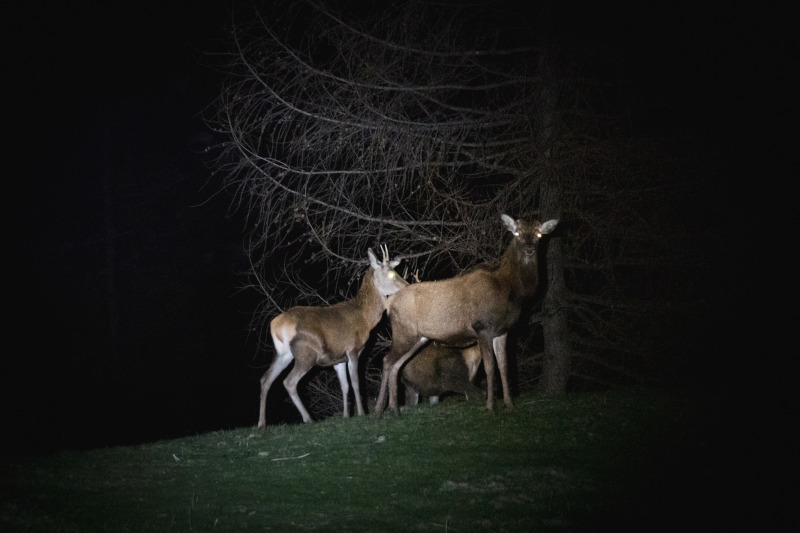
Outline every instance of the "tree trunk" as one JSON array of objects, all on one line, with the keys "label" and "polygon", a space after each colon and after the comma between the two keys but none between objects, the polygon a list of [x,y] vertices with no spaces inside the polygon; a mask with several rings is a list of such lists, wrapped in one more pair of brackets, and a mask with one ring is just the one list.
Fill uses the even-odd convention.
[{"label": "tree trunk", "polygon": [[543,303],[543,316],[542,320],[544,351],[542,372],[539,383],[539,392],[545,396],[552,397],[564,394],[570,374],[571,364],[571,356],[570,349],[567,339],[568,327],[565,311],[565,292],[562,255],[562,248],[560,240],[557,236],[548,243],[548,253],[546,258],[548,277]]},{"label": "tree trunk", "polygon": [[[546,396],[557,396],[565,392],[571,365],[570,350],[567,341],[568,326],[566,316],[563,249],[560,235],[564,235],[564,224],[562,219],[560,228],[548,239],[546,248],[539,259],[546,265],[547,276],[544,282],[544,291],[542,321],[544,350],[539,392]],[[564,120],[559,104],[559,88],[557,70],[559,58],[555,42],[547,37],[539,58],[539,67],[542,80],[541,105],[541,123],[537,133],[540,145],[546,148],[539,163],[542,180],[541,193],[540,220],[544,221],[553,218],[562,218],[566,199],[564,189],[567,177],[560,174],[564,172],[563,167],[554,163],[561,155],[559,149],[563,142]]]}]

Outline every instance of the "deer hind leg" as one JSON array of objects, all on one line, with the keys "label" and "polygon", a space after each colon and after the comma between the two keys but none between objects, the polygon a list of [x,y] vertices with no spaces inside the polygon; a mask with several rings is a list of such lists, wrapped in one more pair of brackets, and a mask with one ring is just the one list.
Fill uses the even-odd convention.
[{"label": "deer hind leg", "polygon": [[[392,342],[392,347],[389,352],[384,358],[382,368],[381,381],[379,394],[375,408],[375,416],[380,417],[384,411],[388,391],[390,398],[390,406],[397,412],[397,403],[398,371],[394,371],[395,367],[400,368],[405,360],[415,353],[416,350],[428,341],[424,336],[414,344],[410,351],[405,351],[404,348],[397,344],[397,335]],[[394,404],[391,403],[391,384],[392,378],[394,387]]]},{"label": "deer hind leg", "polygon": [[[364,416],[365,412],[360,392],[360,384],[358,372],[358,361],[363,349],[362,347],[360,350],[355,350],[348,352],[348,356],[347,367],[349,371],[349,375],[354,394],[356,405],[358,415]],[[347,416],[347,405],[345,402],[345,416]]]},{"label": "deer hind leg", "polygon": [[420,337],[417,341],[405,354],[392,364],[389,375],[388,390],[389,388],[389,409],[399,414],[398,397],[399,375],[403,365],[419,351],[430,340],[425,337]]},{"label": "deer hind leg", "polygon": [[481,354],[479,345],[476,344],[467,348],[462,351],[462,355],[467,366],[468,370],[468,380],[472,383],[480,366],[481,360]]},{"label": "deer hind leg", "polygon": [[392,352],[390,351],[384,358],[382,367],[380,388],[378,397],[376,401],[374,414],[376,417],[380,417],[384,411],[387,391],[388,387],[388,380],[389,370],[391,367]]},{"label": "deer hind leg", "polygon": [[290,350],[282,344],[275,343],[277,351],[274,359],[270,367],[261,378],[261,384],[260,403],[258,427],[263,428],[266,424],[265,418],[266,402],[268,393],[271,386],[274,381],[292,361],[293,357]]},{"label": "deer hind leg", "polygon": [[[381,416],[385,408],[386,398],[388,389],[388,385],[390,370],[396,358],[395,351],[390,349],[389,353],[384,356],[382,365],[381,380],[378,398],[376,399],[375,412],[374,414],[377,418]],[[394,339],[392,348],[395,348],[395,341]]]},{"label": "deer hind leg", "polygon": [[299,382],[308,372],[314,366],[316,359],[316,351],[305,343],[295,341],[292,346],[295,358],[295,365],[284,380],[283,383],[289,395],[302,417],[304,422],[308,423],[312,422],[312,418],[304,406],[297,392],[297,386]]},{"label": "deer hind leg", "polygon": [[471,357],[465,361],[468,369],[468,375],[467,382],[465,386],[465,395],[468,400],[479,398],[485,399],[486,393],[481,388],[474,384],[474,378],[481,363],[480,350],[477,346],[475,348],[478,353],[478,357]]},{"label": "deer hind leg", "polygon": [[493,339],[493,347],[499,370],[502,384],[504,401],[505,405],[508,409],[513,409],[513,404],[510,389],[510,385],[508,381],[507,368],[506,343],[507,339],[507,333]]}]

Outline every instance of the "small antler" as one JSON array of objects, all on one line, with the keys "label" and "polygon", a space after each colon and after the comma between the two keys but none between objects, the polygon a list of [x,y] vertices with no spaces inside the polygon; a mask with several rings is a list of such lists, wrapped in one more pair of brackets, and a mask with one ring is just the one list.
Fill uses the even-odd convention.
[{"label": "small antler", "polygon": [[383,258],[383,262],[385,265],[388,264],[389,260],[388,245],[384,244],[380,246],[382,252]]}]

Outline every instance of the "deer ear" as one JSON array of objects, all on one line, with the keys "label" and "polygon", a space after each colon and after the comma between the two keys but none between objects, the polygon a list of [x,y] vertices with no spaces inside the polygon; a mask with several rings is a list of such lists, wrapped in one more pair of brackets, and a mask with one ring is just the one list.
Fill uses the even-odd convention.
[{"label": "deer ear", "polygon": [[399,265],[402,260],[402,258],[401,256],[397,256],[392,260],[391,260],[389,264],[393,268]]},{"label": "deer ear", "polygon": [[380,263],[378,262],[377,258],[371,248],[368,248],[368,255],[370,263],[373,269],[377,269],[380,267]]},{"label": "deer ear", "polygon": [[551,219],[541,224],[539,228],[539,232],[543,234],[547,234],[553,231],[556,227],[559,221],[558,219]]},{"label": "deer ear", "polygon": [[512,233],[516,231],[516,225],[517,227],[515,220],[509,216],[505,214],[501,214],[501,219],[508,230],[512,232]]}]

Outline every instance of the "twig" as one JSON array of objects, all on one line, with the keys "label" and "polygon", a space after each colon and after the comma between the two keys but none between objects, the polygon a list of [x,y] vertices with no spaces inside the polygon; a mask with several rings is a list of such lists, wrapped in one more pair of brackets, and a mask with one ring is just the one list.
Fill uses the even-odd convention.
[{"label": "twig", "polygon": [[307,453],[302,455],[294,457],[291,457],[275,458],[271,460],[273,461],[291,460],[296,459],[301,459],[311,454]]}]

